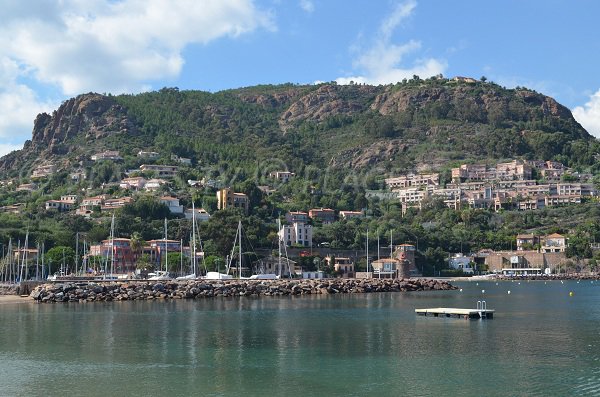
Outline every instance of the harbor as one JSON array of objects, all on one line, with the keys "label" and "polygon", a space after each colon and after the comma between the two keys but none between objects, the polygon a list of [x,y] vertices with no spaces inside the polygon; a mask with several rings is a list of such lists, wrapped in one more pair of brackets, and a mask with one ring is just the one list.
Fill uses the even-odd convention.
[{"label": "harbor", "polygon": [[[110,393],[126,395],[189,395],[199,392],[204,395],[259,395],[312,396],[321,395],[502,396],[595,395],[600,388],[597,375],[597,326],[600,283],[569,281],[543,282],[459,282],[453,283],[460,289],[447,291],[434,290],[405,293],[340,293],[252,298],[162,299],[127,301],[103,301],[98,303],[36,304],[30,297],[27,304],[5,304],[0,311],[0,369],[4,377],[3,395],[58,395],[65,390],[84,390],[87,396],[104,396],[107,390],[101,379],[110,379]],[[482,300],[482,287],[489,307],[496,310],[494,321],[476,321],[417,316],[414,308],[475,307],[476,300]],[[494,374],[480,378],[473,373]]]}]

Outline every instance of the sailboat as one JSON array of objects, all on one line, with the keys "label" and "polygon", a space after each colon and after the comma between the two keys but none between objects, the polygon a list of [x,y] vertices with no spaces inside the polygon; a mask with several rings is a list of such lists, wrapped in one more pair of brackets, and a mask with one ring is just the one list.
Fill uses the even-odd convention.
[{"label": "sailboat", "polygon": [[193,280],[197,278],[197,268],[196,245],[196,219],[195,215],[196,215],[194,203],[192,200],[192,242],[190,245],[191,269],[191,273],[187,275],[178,277],[177,276],[176,280]]},{"label": "sailboat", "polygon": [[242,252],[241,245],[242,230],[241,221],[239,221],[238,225],[238,229],[235,237],[231,254],[230,258],[227,262],[226,273],[214,272],[208,272],[204,278],[208,280],[214,280],[233,279],[233,276],[229,274],[234,255],[236,244],[239,242],[238,250],[239,248],[238,266],[238,278],[241,273]]},{"label": "sailboat", "polygon": [[[282,239],[279,235],[279,232],[281,232],[281,223],[279,218],[277,219],[278,233],[278,274],[272,273],[261,273],[255,274],[250,276],[249,279],[266,280],[271,280],[280,279],[282,276],[282,252],[281,248],[282,244]],[[288,271],[291,277],[292,272],[289,266],[289,261],[286,254],[286,262],[288,266]]]},{"label": "sailboat", "polygon": [[164,243],[165,255],[165,270],[158,270],[153,273],[149,273],[150,278],[149,276],[148,280],[157,281],[171,280],[168,270],[168,259],[167,236],[167,220],[165,217],[164,226]]}]

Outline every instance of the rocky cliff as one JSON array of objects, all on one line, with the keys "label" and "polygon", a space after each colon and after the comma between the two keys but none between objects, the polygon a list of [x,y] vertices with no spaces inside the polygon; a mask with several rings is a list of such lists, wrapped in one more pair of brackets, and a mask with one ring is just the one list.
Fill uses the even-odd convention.
[{"label": "rocky cliff", "polygon": [[[9,173],[22,164],[32,165],[51,160],[64,161],[67,154],[72,158],[89,156],[91,152],[107,149],[130,150],[162,146],[179,147],[178,151],[190,157],[201,156],[217,161],[231,155],[209,153],[198,141],[225,150],[232,145],[241,145],[258,160],[265,156],[273,157],[273,150],[283,147],[288,158],[323,167],[360,168],[401,163],[419,170],[428,164],[437,166],[450,159],[489,156],[498,158],[529,155],[543,159],[570,152],[566,147],[576,140],[594,140],[574,119],[570,111],[551,98],[527,89],[509,90],[492,83],[467,83],[444,79],[417,80],[384,86],[324,84],[308,86],[292,85],[251,87],[212,94],[198,91],[161,90],[157,92],[117,97],[89,93],[67,100],[52,115],[40,113],[35,120],[32,138],[21,150],[0,158],[0,173]],[[121,140],[117,148],[113,137],[143,137],[142,147],[129,147],[130,139]]]}]

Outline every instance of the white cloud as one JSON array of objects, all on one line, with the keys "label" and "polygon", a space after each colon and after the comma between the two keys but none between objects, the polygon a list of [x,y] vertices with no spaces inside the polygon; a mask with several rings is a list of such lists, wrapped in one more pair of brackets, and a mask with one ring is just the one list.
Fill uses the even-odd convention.
[{"label": "white cloud", "polygon": [[149,2],[144,0],[128,0],[113,2],[98,0],[56,0],[49,16],[33,15],[27,17],[14,7],[9,6],[8,18],[0,29],[0,43],[5,55],[26,65],[37,80],[58,85],[64,94],[72,95],[87,91],[115,92],[138,91],[145,81],[176,77],[181,71],[184,61],[181,53],[185,46],[193,43],[204,44],[224,36],[235,37],[259,28],[273,28],[270,15],[257,9],[250,0],[183,0],[179,1],[157,0]]},{"label": "white cloud", "polygon": [[310,0],[300,0],[300,8],[303,10],[308,13],[312,13],[313,12],[315,8],[314,3]]},{"label": "white cloud", "polygon": [[335,80],[341,84],[348,84],[351,80],[357,83],[378,84],[385,84],[398,82],[405,78],[412,78],[413,74],[425,78],[443,73],[447,67],[445,60],[430,58],[417,59],[410,65],[403,65],[407,56],[413,54],[421,49],[421,43],[416,40],[410,40],[403,44],[392,44],[392,36],[395,30],[408,18],[412,15],[417,5],[416,0],[409,0],[403,3],[399,3],[390,15],[381,23],[375,40],[369,49],[362,51],[353,46],[354,50],[360,54],[353,63],[353,67],[362,73],[358,75],[342,77]]},{"label": "white cloud", "polygon": [[575,107],[572,111],[574,117],[588,132],[598,138],[600,138],[600,89],[597,92],[590,96],[590,100],[582,106]]},{"label": "white cloud", "polygon": [[38,97],[34,90],[40,87],[57,87],[62,95],[70,96],[90,91],[118,93],[146,91],[154,81],[177,78],[184,64],[182,52],[189,44],[205,44],[223,37],[235,38],[258,29],[275,29],[271,14],[257,8],[252,0],[152,0],[49,0],[33,4],[16,0],[0,1],[2,20],[0,27],[0,142],[6,144],[8,137],[15,138],[15,133],[23,137],[30,133],[34,118],[38,112],[51,110],[57,104]]},{"label": "white cloud", "polygon": [[17,79],[22,70],[16,62],[8,58],[0,58],[0,141],[4,141],[0,145],[0,151],[9,151],[15,149],[15,143],[5,143],[22,141],[31,135],[34,119],[37,114],[44,111],[49,111],[55,107],[56,103],[40,101],[33,90],[26,85],[17,83]]}]

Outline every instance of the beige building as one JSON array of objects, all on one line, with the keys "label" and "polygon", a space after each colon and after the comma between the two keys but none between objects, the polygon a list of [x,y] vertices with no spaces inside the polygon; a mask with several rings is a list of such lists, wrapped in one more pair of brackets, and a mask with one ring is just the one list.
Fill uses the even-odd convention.
[{"label": "beige building", "polygon": [[397,278],[400,266],[400,262],[398,259],[390,258],[384,258],[373,261],[370,265],[372,269],[373,278]]},{"label": "beige building", "polygon": [[97,153],[91,156],[91,160],[94,161],[108,160],[109,161],[117,161],[122,160],[122,158],[119,153],[118,151],[114,151],[108,150],[98,153]]},{"label": "beige building", "polygon": [[33,170],[31,178],[33,179],[38,178],[43,178],[51,175],[55,173],[57,169],[57,166],[53,164],[49,164],[45,165],[39,166]]},{"label": "beige building", "polygon": [[396,177],[386,178],[385,183],[389,189],[393,189],[413,187],[428,186],[439,186],[439,173],[432,173],[430,174],[413,174],[403,175]]},{"label": "beige building", "polygon": [[238,193],[229,188],[225,188],[220,190],[216,193],[218,202],[218,209],[221,210],[229,208],[238,208],[242,209],[243,213],[247,215],[249,210],[249,199],[247,195],[243,193]]},{"label": "beige building", "polygon": [[566,252],[567,242],[567,238],[557,233],[555,233],[550,235],[546,236],[542,239],[541,252],[548,253]]},{"label": "beige building", "polygon": [[344,220],[356,218],[362,218],[364,217],[364,213],[361,211],[339,211],[339,213],[340,219],[344,219]]},{"label": "beige building", "polygon": [[342,278],[354,278],[355,274],[354,262],[350,258],[346,257],[340,257],[327,256],[325,259],[326,264],[333,267],[335,271],[341,273]]}]

